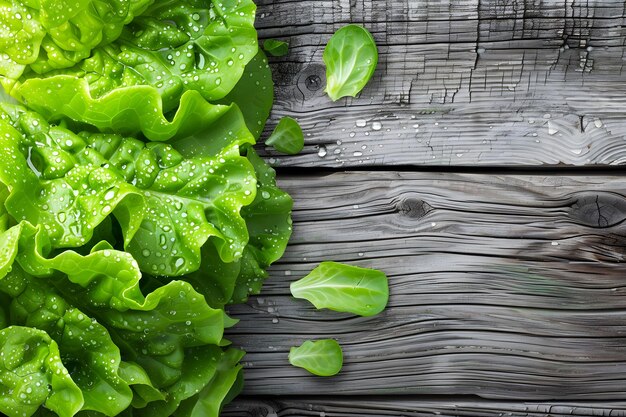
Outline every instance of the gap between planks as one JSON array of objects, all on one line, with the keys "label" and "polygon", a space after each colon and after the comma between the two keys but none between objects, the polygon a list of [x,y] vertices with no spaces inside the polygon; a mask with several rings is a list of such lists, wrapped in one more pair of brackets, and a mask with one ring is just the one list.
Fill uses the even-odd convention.
[{"label": "gap between planks", "polygon": [[558,402],[489,401],[468,397],[429,397],[417,398],[413,396],[361,397],[282,397],[266,398],[242,397],[237,399],[224,410],[222,417],[386,417],[421,417],[425,416],[456,417],[541,417],[600,416],[615,417],[626,416],[626,402],[586,402],[582,401]]}]

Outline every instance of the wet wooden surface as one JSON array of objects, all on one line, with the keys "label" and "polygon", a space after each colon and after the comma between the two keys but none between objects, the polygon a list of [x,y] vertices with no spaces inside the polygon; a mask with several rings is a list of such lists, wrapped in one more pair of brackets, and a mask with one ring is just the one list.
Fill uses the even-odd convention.
[{"label": "wet wooden surface", "polygon": [[[241,321],[229,334],[234,343],[246,350],[247,395],[300,395],[304,393],[331,395],[404,394],[477,395],[486,398],[553,399],[626,399],[626,283],[623,262],[626,255],[626,181],[620,176],[528,176],[395,172],[355,172],[282,178],[281,185],[295,198],[294,233],[291,244],[264,287],[262,295],[230,310]],[[290,297],[288,285],[325,259],[381,269],[390,277],[389,307],[379,316],[364,318],[336,312],[315,310],[308,302]],[[287,364],[288,349],[307,339],[335,337],[345,349],[344,371],[335,378],[317,378]]]},{"label": "wet wooden surface", "polygon": [[[278,84],[274,120],[286,115],[298,118],[307,134],[305,151],[297,157],[272,155],[280,166],[355,167],[366,165],[416,165],[455,166],[622,165],[626,160],[626,120],[623,116],[626,105],[626,85],[623,74],[626,36],[624,2],[613,0],[496,0],[426,1],[404,0],[319,0],[315,1],[263,0],[259,2],[258,24],[260,36],[283,39],[290,43],[290,53],[284,58],[272,60]],[[334,31],[349,22],[362,23],[373,33],[379,47],[380,59],[374,78],[357,99],[344,99],[334,103],[324,94],[325,76],[322,55],[325,44]]]},{"label": "wet wooden surface", "polygon": [[[298,156],[283,156],[266,149],[264,155],[277,167],[281,184],[294,198],[294,236],[284,258],[274,267],[261,295],[230,311],[240,321],[228,337],[247,351],[245,394],[225,411],[225,416],[415,416],[430,415],[497,416],[626,415],[626,192],[626,176],[617,167],[626,161],[626,75],[622,74],[626,40],[625,1],[502,1],[322,0],[312,1],[261,0],[257,23],[262,37],[289,40],[290,55],[273,60],[277,86],[273,123],[286,114],[298,118],[305,132],[306,150]],[[289,297],[288,285],[326,259],[381,269],[389,275],[391,295],[388,309],[378,317],[364,318],[315,309],[306,302]],[[379,45],[380,62],[376,75],[360,97],[332,103],[324,94],[323,46],[334,31],[348,22],[362,23],[371,30]],[[345,365],[341,374],[332,378],[313,377],[287,363],[288,349],[306,339],[335,337],[344,347]]]}]

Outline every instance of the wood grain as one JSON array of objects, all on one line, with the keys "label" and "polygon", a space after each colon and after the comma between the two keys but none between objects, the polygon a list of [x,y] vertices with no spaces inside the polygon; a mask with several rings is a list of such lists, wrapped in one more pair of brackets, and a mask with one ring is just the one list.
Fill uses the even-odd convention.
[{"label": "wood grain", "polygon": [[425,398],[419,399],[403,397],[390,398],[382,397],[352,397],[335,399],[314,397],[279,397],[274,399],[258,400],[248,398],[237,400],[223,412],[223,417],[363,417],[370,416],[381,417],[385,416],[402,417],[441,416],[488,417],[533,417],[548,416],[555,417],[578,416],[606,416],[617,417],[626,415],[626,402],[606,402],[600,403],[576,401],[562,403],[498,401],[491,401],[463,398],[448,399],[436,398]]},{"label": "wood grain", "polygon": [[[231,308],[232,315],[242,321],[230,331],[229,338],[246,350],[246,395],[372,395],[376,394],[473,395],[495,399],[540,400],[554,399],[601,400],[626,399],[626,284],[623,262],[626,255],[626,180],[619,176],[528,176],[393,172],[348,172],[322,176],[293,175],[282,179],[281,184],[295,199],[294,235],[285,257],[274,268],[261,296],[252,298],[248,304]],[[388,309],[378,317],[362,318],[329,311],[317,311],[305,301],[289,297],[288,283],[307,273],[322,260],[335,260],[384,270],[389,275],[391,296]],[[334,378],[317,378],[287,364],[287,350],[306,339],[336,337],[345,349],[344,371]]]},{"label": "wood grain", "polygon": [[[261,37],[285,39],[290,43],[290,52],[285,58],[272,58],[276,84],[276,103],[268,132],[281,116],[289,115],[298,119],[306,135],[306,149],[299,156],[282,156],[266,149],[274,164],[284,166],[442,165],[449,166],[623,165],[626,161],[626,78],[623,73],[626,45],[626,2],[610,0],[539,0],[531,1],[475,0],[418,2],[413,0],[319,0],[295,3],[289,0],[260,0],[257,23]],[[322,58],[323,48],[334,31],[350,22],[364,24],[373,34],[379,47],[380,63],[372,81],[357,99],[343,99],[334,103],[324,94],[325,74]]]}]

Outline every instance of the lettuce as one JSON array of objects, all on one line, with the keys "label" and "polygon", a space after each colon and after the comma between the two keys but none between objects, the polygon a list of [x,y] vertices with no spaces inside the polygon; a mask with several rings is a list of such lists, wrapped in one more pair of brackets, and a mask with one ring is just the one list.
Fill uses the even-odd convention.
[{"label": "lettuce", "polygon": [[11,1],[0,6],[0,20],[4,23],[0,28],[0,78],[5,88],[13,85],[16,79],[26,73],[42,74],[51,71],[70,67],[89,56],[92,49],[100,45],[105,45],[119,37],[125,24],[130,23],[134,16],[142,13],[155,0],[77,0],[67,1],[32,0],[25,2]]},{"label": "lettuce", "polygon": [[83,400],[82,393],[74,381],[69,377],[69,373],[62,363],[57,343],[53,340],[43,331],[29,327],[15,326],[10,326],[0,330],[0,356],[2,360],[0,368],[0,410],[10,416],[20,414],[33,415],[41,405],[61,416],[73,415],[80,410]]},{"label": "lettuce", "polygon": [[148,139],[157,141],[186,136],[191,128],[225,110],[205,102],[224,98],[237,84],[246,66],[258,52],[258,45],[254,23],[255,4],[250,0],[213,0],[206,6],[207,2],[195,0],[158,1],[126,26],[116,41],[92,49],[90,57],[79,62],[71,68],[41,74],[33,72],[20,76],[10,90],[11,94],[50,120],[69,119],[89,124],[101,130],[133,135],[141,131]]},{"label": "lettuce", "polygon": [[121,225],[125,249],[132,254],[145,272],[173,276],[197,270],[200,263],[200,249],[210,236],[224,262],[231,262],[240,256],[248,240],[245,221],[240,214],[241,208],[253,202],[256,192],[256,180],[253,168],[247,159],[240,155],[239,144],[252,140],[251,136],[232,138],[232,142],[215,154],[209,152],[203,157],[185,158],[169,144],[147,143],[117,135],[93,134],[76,135],[66,129],[50,126],[38,115],[15,106],[5,105],[8,111],[0,114],[0,127],[11,136],[0,138],[0,155],[15,162],[0,169],[0,180],[12,190],[6,202],[7,211],[15,218],[46,224],[52,247],[77,247],[91,239],[94,229],[109,215],[114,215]]},{"label": "lettuce", "polygon": [[291,232],[292,199],[276,185],[275,173],[252,148],[263,130],[273,102],[273,82],[266,58],[260,50],[254,25],[255,4],[250,0],[96,0],[30,0],[0,5],[0,83],[15,100],[0,97],[0,412],[11,417],[46,416],[218,417],[221,408],[241,390],[243,382],[241,360],[244,354],[223,338],[225,329],[237,323],[223,311],[227,304],[244,301],[250,294],[259,292],[269,266],[282,256]]},{"label": "lettuce", "polygon": [[[56,342],[69,376],[81,391],[76,401],[79,409],[96,411],[108,415],[116,415],[128,407],[137,395],[142,402],[163,400],[174,385],[189,377],[199,378],[195,369],[187,370],[189,361],[196,361],[201,347],[206,362],[218,360],[222,356],[223,330],[229,323],[223,311],[209,307],[204,298],[185,281],[172,281],[144,297],[139,287],[141,275],[136,262],[129,254],[112,249],[105,243],[97,245],[88,256],[83,256],[71,251],[64,251],[52,258],[46,258],[43,253],[51,247],[43,230],[24,221],[6,231],[0,238],[1,245],[0,291],[10,297],[9,314],[11,324],[41,330]],[[212,379],[212,373],[195,382],[203,387]],[[130,385],[138,383],[143,387],[134,395]],[[11,408],[0,410],[11,415]]]}]

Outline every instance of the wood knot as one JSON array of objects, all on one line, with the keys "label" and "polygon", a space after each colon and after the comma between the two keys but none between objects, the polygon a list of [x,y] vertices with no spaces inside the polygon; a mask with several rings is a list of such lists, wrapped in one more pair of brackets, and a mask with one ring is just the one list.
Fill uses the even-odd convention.
[{"label": "wood knot", "polygon": [[571,216],[577,223],[596,228],[605,228],[613,226],[625,220],[626,218],[626,198],[618,194],[607,192],[600,192],[596,193],[582,193],[577,195],[574,202],[571,206],[572,211]]},{"label": "wood knot", "polygon": [[297,88],[304,97],[304,99],[308,99],[314,96],[323,94],[323,89],[326,83],[325,68],[322,64],[313,64],[302,69],[298,75],[297,82]]},{"label": "wood knot", "polygon": [[397,204],[397,208],[398,212],[404,216],[415,219],[421,218],[425,216],[430,212],[434,210],[428,203],[418,198],[410,197],[404,199]]}]

